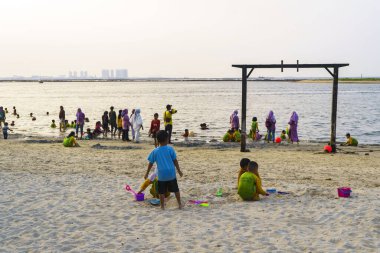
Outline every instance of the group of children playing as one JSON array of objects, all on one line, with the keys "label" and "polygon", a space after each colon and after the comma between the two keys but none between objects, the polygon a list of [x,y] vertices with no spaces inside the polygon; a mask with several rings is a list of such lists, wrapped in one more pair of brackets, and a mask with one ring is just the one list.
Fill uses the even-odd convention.
[{"label": "group of children playing", "polygon": [[[160,198],[161,209],[165,209],[165,198],[170,197],[170,192],[174,192],[180,209],[182,207],[180,193],[176,177],[176,170],[181,177],[183,176],[178,163],[175,150],[170,146],[168,146],[168,133],[160,129],[156,134],[158,145],[149,155],[147,159],[148,161],[148,167],[144,178],[145,180],[139,189],[138,194],[142,193],[151,184],[150,194],[155,198]],[[256,201],[260,200],[260,195],[268,196],[268,194],[263,190],[260,176],[258,170],[258,163],[251,161],[247,158],[243,158],[240,162],[240,169],[238,175],[238,195],[245,201]],[[157,165],[152,174],[149,174],[155,163]]]}]

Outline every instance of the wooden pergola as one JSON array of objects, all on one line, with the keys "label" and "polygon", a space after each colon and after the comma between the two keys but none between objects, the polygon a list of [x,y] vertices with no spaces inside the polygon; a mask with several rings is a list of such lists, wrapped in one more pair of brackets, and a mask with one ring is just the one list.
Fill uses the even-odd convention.
[{"label": "wooden pergola", "polygon": [[[245,152],[250,151],[246,147],[246,116],[247,94],[247,80],[255,68],[256,69],[267,69],[276,68],[281,69],[282,73],[284,68],[290,68],[297,69],[297,73],[300,68],[322,68],[326,69],[333,78],[332,102],[331,123],[331,127],[330,144],[332,148],[332,152],[336,152],[336,129],[337,107],[338,85],[338,78],[339,68],[342,67],[349,66],[349,63],[327,64],[299,64],[297,60],[297,64],[283,64],[283,60],[280,64],[271,64],[259,65],[253,64],[241,65],[237,64],[231,66],[242,69],[242,100],[241,133],[241,152]],[[333,68],[332,72],[329,68]]]}]

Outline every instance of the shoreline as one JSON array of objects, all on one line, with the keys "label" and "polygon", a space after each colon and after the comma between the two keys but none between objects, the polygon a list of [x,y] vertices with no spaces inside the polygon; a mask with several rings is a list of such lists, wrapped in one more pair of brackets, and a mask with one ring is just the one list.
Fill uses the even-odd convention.
[{"label": "shoreline", "polygon": [[[40,84],[46,83],[53,82],[51,83],[60,82],[64,83],[79,82],[142,82],[200,82],[224,82],[228,81],[235,82],[240,82],[243,80],[240,78],[139,78],[117,79],[42,79],[43,83]],[[268,78],[257,78],[255,79],[248,79],[247,82],[284,82],[307,83],[332,83],[334,79],[304,79],[288,78],[284,79]],[[343,78],[339,79],[339,83],[372,84],[380,84],[380,78],[369,78],[375,80],[366,80],[364,77],[363,81],[353,77],[351,81],[350,78]],[[31,79],[15,79],[17,80],[0,79],[0,83],[24,82],[39,83],[41,80]]]}]

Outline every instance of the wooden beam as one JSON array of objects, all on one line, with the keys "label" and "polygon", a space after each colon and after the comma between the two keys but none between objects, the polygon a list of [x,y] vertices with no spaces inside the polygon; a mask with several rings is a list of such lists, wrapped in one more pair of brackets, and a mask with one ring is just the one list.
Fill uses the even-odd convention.
[{"label": "wooden beam", "polygon": [[342,67],[349,66],[349,64],[347,63],[339,63],[335,64],[273,64],[263,65],[257,64],[259,65],[253,64],[246,64],[248,65],[242,64],[233,64],[232,67],[241,68],[256,68],[254,69],[261,68],[280,68],[278,69],[285,68],[296,68],[294,69],[301,68],[329,68]]},{"label": "wooden beam", "polygon": [[241,152],[246,152],[246,115],[247,95],[247,68],[242,68],[242,104],[241,127]]},{"label": "wooden beam", "polygon": [[330,74],[334,79],[334,74],[326,67],[325,68]]},{"label": "wooden beam", "polygon": [[332,152],[335,153],[336,151],[336,126],[337,114],[337,110],[338,82],[338,72],[339,68],[337,67],[335,67],[333,77],[334,77],[333,81],[332,102],[331,124],[331,129],[330,144],[332,148]]},{"label": "wooden beam", "polygon": [[255,68],[251,68],[251,69],[247,76],[247,80],[249,78],[254,69]]}]

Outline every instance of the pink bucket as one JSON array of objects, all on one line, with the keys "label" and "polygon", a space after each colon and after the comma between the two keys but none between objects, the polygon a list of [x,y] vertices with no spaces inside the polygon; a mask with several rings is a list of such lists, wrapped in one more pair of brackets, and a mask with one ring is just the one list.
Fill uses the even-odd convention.
[{"label": "pink bucket", "polygon": [[139,193],[135,195],[135,197],[136,201],[144,201],[144,193]]},{"label": "pink bucket", "polygon": [[338,192],[338,196],[341,197],[346,198],[350,197],[350,195],[351,191],[352,193],[351,188],[347,187],[341,187],[337,189]]}]

